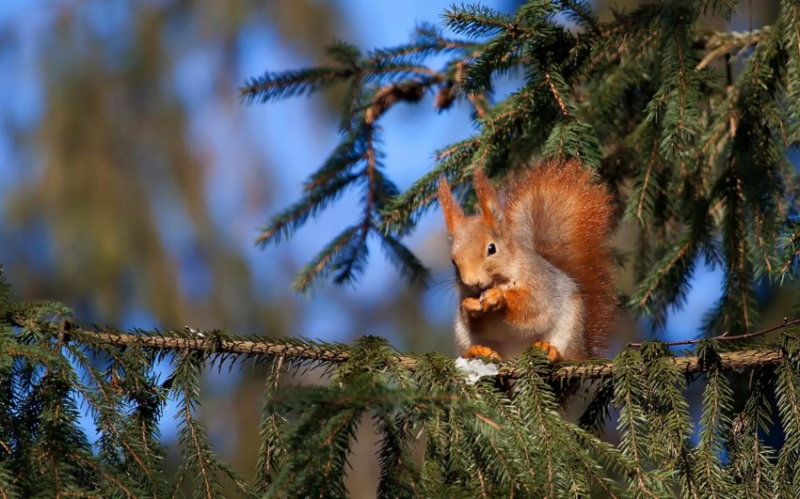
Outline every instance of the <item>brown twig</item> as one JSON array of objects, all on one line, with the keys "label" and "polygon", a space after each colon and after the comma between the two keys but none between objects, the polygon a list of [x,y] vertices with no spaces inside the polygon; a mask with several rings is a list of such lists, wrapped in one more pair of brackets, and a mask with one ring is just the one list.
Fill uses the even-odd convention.
[{"label": "brown twig", "polygon": [[[462,60],[456,64],[455,69],[454,79],[463,90],[462,90],[475,110],[476,114],[479,119],[484,119],[488,114],[488,104],[485,94],[481,93],[473,93],[465,88],[465,79],[467,64],[467,60]],[[477,57],[478,52],[472,54],[472,58]]]},{"label": "brown twig", "polygon": [[408,80],[389,84],[379,89],[376,93],[370,105],[366,108],[364,120],[369,125],[371,125],[384,115],[386,111],[394,105],[400,102],[415,103],[420,101],[424,95],[426,89],[444,80],[444,76],[438,75],[426,80]]},{"label": "brown twig", "polygon": [[725,32],[715,33],[709,37],[705,44],[705,48],[709,51],[705,57],[698,63],[696,69],[701,70],[708,66],[713,60],[725,54],[729,54],[738,49],[737,57],[743,51],[749,47],[757,44],[765,39],[769,32],[770,27],[765,27],[759,30],[742,33],[734,32]]},{"label": "brown twig", "polygon": [[[784,320],[782,324],[754,332],[739,335],[729,336],[727,332],[715,337],[690,340],[685,340],[669,342],[665,342],[664,345],[669,346],[676,346],[697,344],[708,340],[731,341],[746,339],[762,335],[779,330],[798,325],[800,325],[800,319],[795,319],[791,321]],[[626,346],[636,348],[641,347],[643,343],[639,342],[630,343]]]}]

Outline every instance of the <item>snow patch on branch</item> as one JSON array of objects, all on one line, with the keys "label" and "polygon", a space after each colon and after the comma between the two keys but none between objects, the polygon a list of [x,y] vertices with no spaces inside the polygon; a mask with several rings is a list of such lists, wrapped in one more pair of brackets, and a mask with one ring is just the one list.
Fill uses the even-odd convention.
[{"label": "snow patch on branch", "polygon": [[482,377],[487,376],[495,376],[499,373],[497,364],[491,363],[485,363],[479,359],[466,359],[459,356],[455,361],[455,366],[461,370],[466,376],[466,380],[468,384],[473,385]]}]

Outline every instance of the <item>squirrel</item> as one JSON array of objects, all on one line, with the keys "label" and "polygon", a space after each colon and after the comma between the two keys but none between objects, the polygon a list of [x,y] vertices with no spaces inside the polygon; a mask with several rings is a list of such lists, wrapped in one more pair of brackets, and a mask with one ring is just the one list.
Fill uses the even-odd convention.
[{"label": "squirrel", "polygon": [[563,360],[579,360],[598,355],[606,346],[606,340],[615,322],[617,302],[614,278],[614,264],[609,246],[614,208],[611,196],[603,184],[593,182],[592,174],[574,160],[548,160],[515,176],[499,188],[499,196],[481,169],[475,169],[473,180],[480,210],[476,215],[466,216],[453,197],[449,182],[444,177],[438,185],[438,197],[452,241],[452,261],[456,271],[460,300],[455,325],[456,342],[466,357],[488,357],[496,360],[517,358],[530,345],[542,348],[551,363]]}]

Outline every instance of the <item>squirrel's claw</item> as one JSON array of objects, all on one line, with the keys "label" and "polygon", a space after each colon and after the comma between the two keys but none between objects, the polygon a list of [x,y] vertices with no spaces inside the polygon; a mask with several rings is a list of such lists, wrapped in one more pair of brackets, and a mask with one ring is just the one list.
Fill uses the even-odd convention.
[{"label": "squirrel's claw", "polygon": [[547,356],[550,363],[555,363],[561,361],[562,357],[558,349],[549,342],[547,341],[538,341],[533,344],[534,347],[539,347],[544,351]]},{"label": "squirrel's claw", "polygon": [[498,353],[490,348],[479,345],[472,345],[462,356],[465,358],[472,358],[483,357],[499,361],[500,357]]}]

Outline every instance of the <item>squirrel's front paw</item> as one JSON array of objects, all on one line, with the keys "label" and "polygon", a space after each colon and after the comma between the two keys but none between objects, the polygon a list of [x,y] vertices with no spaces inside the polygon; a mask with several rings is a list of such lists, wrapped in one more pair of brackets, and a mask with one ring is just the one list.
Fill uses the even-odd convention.
[{"label": "squirrel's front paw", "polygon": [[482,307],[484,312],[499,310],[505,306],[505,298],[501,289],[497,288],[489,288],[481,295]]},{"label": "squirrel's front paw", "polygon": [[467,297],[462,300],[461,305],[464,311],[474,316],[479,315],[483,313],[483,305],[480,299],[471,297]]},{"label": "squirrel's front paw", "polygon": [[490,288],[483,292],[479,298],[469,297],[463,299],[461,303],[463,310],[473,316],[478,316],[485,313],[499,310],[505,306],[505,298],[501,289],[497,288]]}]

